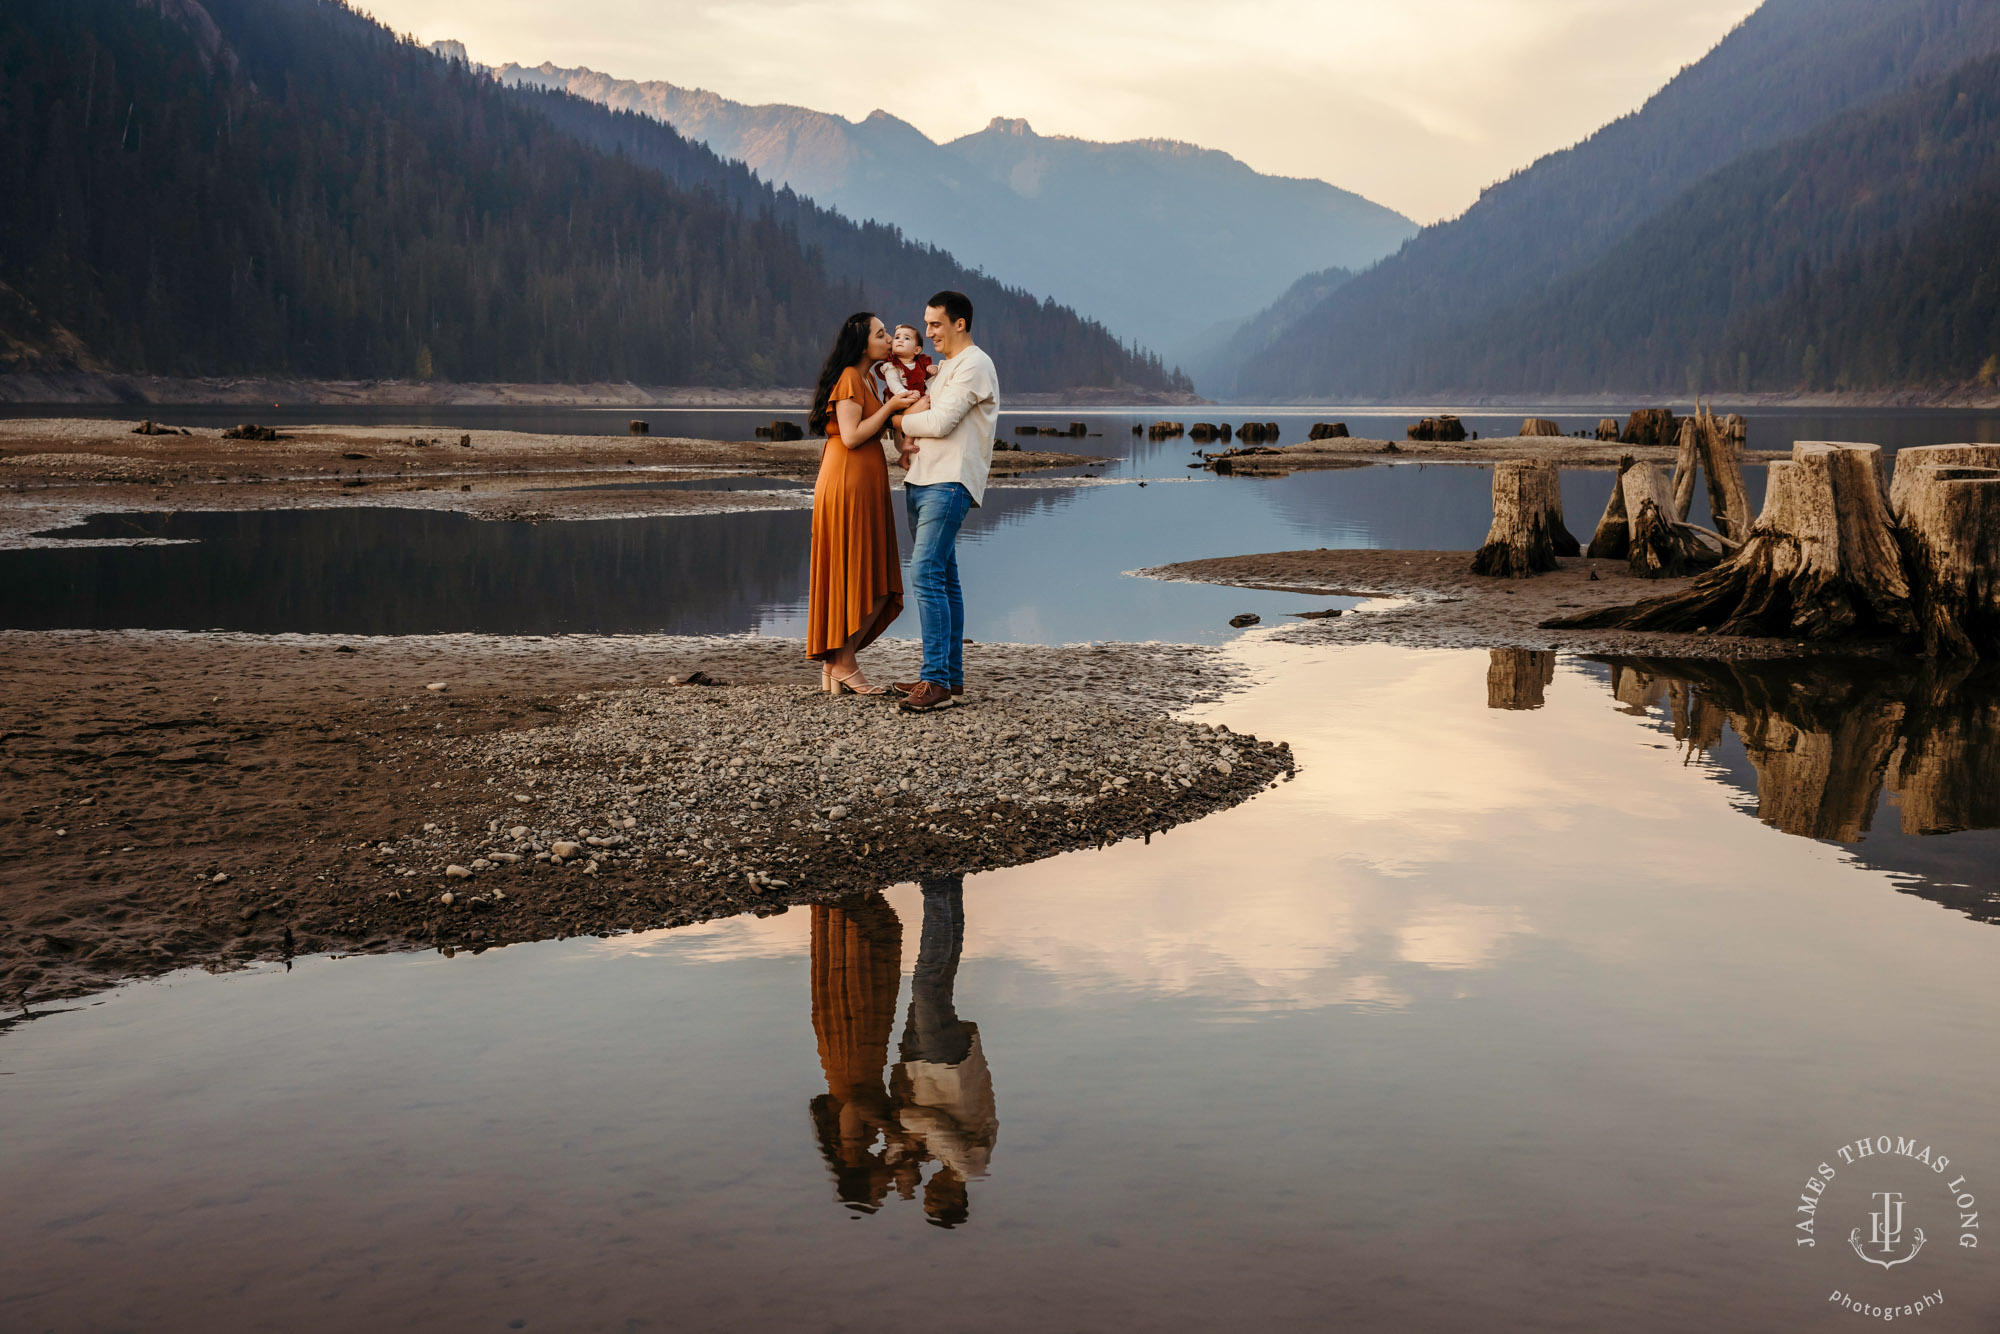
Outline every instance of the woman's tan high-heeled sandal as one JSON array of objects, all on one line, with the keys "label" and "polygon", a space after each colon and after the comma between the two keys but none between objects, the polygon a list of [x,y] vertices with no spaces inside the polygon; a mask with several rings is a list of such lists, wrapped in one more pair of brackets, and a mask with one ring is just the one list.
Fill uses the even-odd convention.
[{"label": "woman's tan high-heeled sandal", "polygon": [[881,696],[890,693],[883,687],[866,684],[864,679],[864,687],[858,688],[849,683],[862,675],[859,668],[845,677],[832,676],[834,694],[852,694],[860,696]]}]

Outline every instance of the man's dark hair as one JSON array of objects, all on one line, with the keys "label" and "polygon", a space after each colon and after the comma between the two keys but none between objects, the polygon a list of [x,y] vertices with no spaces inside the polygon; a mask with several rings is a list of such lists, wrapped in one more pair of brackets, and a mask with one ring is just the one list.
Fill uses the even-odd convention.
[{"label": "man's dark hair", "polygon": [[971,300],[962,293],[951,290],[935,293],[927,302],[927,306],[941,308],[944,312],[947,325],[962,319],[968,332],[972,329],[974,309]]}]

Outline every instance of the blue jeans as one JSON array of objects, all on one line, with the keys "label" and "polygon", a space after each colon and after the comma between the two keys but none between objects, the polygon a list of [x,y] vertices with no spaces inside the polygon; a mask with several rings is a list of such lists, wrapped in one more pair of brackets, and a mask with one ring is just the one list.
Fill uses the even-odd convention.
[{"label": "blue jeans", "polygon": [[922,680],[949,687],[964,686],[963,662],[964,610],[956,557],[956,541],[961,526],[973,502],[965,486],[954,482],[923,486],[905,486],[907,512],[912,533],[911,581],[918,607],[923,649]]}]

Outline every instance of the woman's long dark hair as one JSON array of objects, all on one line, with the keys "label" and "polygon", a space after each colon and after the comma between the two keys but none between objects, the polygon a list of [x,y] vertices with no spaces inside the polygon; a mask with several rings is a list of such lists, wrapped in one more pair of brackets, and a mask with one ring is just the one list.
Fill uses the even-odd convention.
[{"label": "woman's long dark hair", "polygon": [[838,331],[834,344],[820,372],[808,419],[808,431],[814,435],[825,435],[831,414],[829,397],[840,377],[848,368],[859,365],[867,355],[869,338],[875,314],[864,311],[850,315]]}]

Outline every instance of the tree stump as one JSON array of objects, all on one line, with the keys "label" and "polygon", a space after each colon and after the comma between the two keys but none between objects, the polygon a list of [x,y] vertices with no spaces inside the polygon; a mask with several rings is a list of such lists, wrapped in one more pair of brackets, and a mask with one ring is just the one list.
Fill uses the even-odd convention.
[{"label": "tree stump", "polygon": [[1691,511],[1695,479],[1701,451],[1699,438],[1700,428],[1694,419],[1681,421],[1673,477],[1673,494],[1674,516],[1681,521],[1686,521]]},{"label": "tree stump", "polygon": [[1552,463],[1510,459],[1495,465],[1493,483],[1494,516],[1486,542],[1473,559],[1472,573],[1494,577],[1524,578],[1558,569],[1558,556],[1577,556],[1579,545],[1563,524],[1558,470]]},{"label": "tree stump", "polygon": [[[1545,628],[1608,628],[1829,639],[1868,634],[1910,635],[1917,629],[1907,582],[1880,483],[1879,450],[1877,446],[1803,442],[1795,445],[1791,460],[1771,464],[1765,508],[1737,554],[1681,591],[1621,608],[1611,608],[1543,622]],[[1630,510],[1634,496],[1628,487],[1625,501]]]},{"label": "tree stump", "polygon": [[1735,542],[1745,542],[1753,525],[1741,468],[1741,438],[1733,435],[1724,423],[1704,408],[1698,414],[1696,421],[1701,466],[1708,480],[1711,512],[1721,535]]},{"label": "tree stump", "polygon": [[1636,464],[1632,455],[1621,456],[1618,473],[1605,508],[1585,554],[1592,559],[1618,560],[1626,558],[1629,548],[1629,528],[1623,490],[1623,477]]},{"label": "tree stump", "polygon": [[1925,653],[1936,657],[1973,658],[2000,653],[2000,445],[1950,445],[1906,449],[1898,455],[1892,497]]},{"label": "tree stump", "polygon": [[1550,437],[1561,436],[1563,433],[1558,423],[1548,419],[1528,418],[1523,421],[1519,434],[1523,437]]},{"label": "tree stump", "polygon": [[1669,408],[1635,409],[1629,416],[1627,426],[1619,438],[1622,443],[1645,446],[1658,445],[1663,446],[1676,442],[1678,429],[1676,416]]},{"label": "tree stump", "polygon": [[1545,707],[1545,690],[1553,681],[1557,654],[1552,651],[1498,648],[1491,649],[1487,682],[1487,708],[1503,710],[1532,710]]},{"label": "tree stump", "polygon": [[1616,418],[1601,418],[1596,428],[1595,439],[1601,442],[1614,442],[1619,440],[1621,432]]},{"label": "tree stump", "polygon": [[1690,565],[1700,559],[1700,550],[1689,540],[1674,513],[1675,498],[1657,465],[1637,462],[1629,467],[1621,466],[1619,482],[1627,524],[1626,555],[1631,573],[1642,578],[1678,577],[1687,573]]}]

